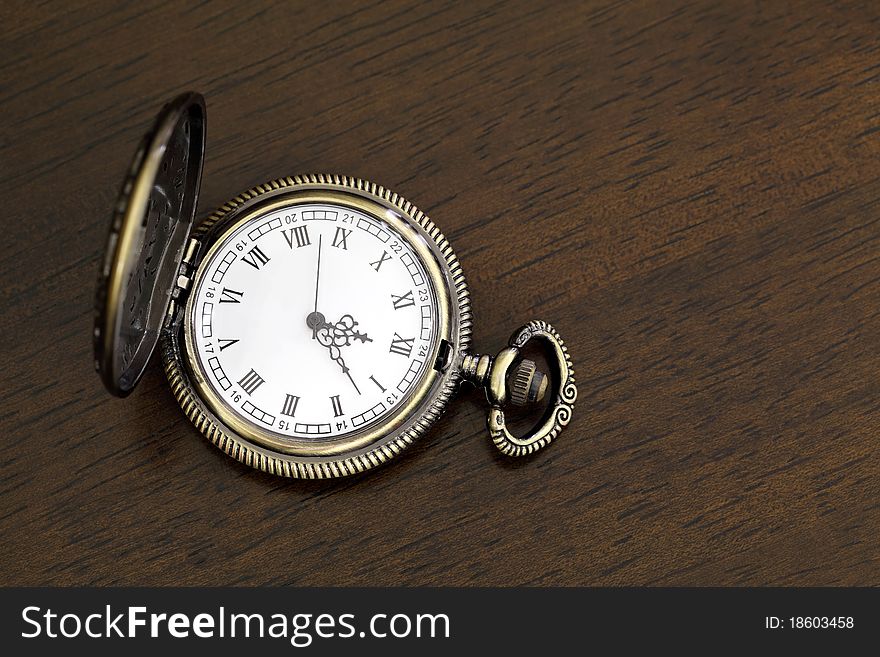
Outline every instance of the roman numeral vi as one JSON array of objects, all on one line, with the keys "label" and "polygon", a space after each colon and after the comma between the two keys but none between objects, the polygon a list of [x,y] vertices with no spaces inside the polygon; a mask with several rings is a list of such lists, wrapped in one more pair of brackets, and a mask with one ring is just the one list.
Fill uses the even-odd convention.
[{"label": "roman numeral vi", "polygon": [[240,303],[241,299],[243,296],[243,292],[236,291],[231,289],[228,289],[224,287],[221,293],[220,303]]}]

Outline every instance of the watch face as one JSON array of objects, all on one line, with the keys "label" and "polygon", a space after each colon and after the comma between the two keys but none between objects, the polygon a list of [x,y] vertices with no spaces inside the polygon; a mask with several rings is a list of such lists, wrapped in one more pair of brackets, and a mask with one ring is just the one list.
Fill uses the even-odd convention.
[{"label": "watch face", "polygon": [[422,239],[415,233],[403,235],[398,224],[347,205],[323,202],[301,202],[277,207],[245,220],[209,250],[199,272],[188,311],[194,357],[204,382],[219,401],[247,426],[284,438],[313,442],[327,441],[375,427],[393,418],[431,370],[438,339],[438,298],[420,255],[410,240]]}]

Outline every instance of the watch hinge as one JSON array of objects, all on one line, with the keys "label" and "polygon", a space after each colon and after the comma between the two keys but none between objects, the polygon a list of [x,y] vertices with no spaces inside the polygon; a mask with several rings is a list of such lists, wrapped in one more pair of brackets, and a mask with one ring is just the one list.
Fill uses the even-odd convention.
[{"label": "watch hinge", "polygon": [[434,369],[442,373],[446,371],[449,367],[452,353],[452,345],[447,340],[443,339],[440,342],[437,356],[434,365]]},{"label": "watch hinge", "polygon": [[201,244],[197,238],[190,238],[187,243],[185,252],[180,264],[176,281],[172,293],[166,317],[166,327],[174,322],[179,313],[180,308],[184,306],[186,302],[186,298],[191,286],[196,261]]}]

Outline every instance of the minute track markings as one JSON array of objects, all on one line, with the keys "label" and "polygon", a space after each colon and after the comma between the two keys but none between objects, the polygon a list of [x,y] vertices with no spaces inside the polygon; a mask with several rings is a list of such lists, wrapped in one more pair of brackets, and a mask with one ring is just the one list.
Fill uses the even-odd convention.
[{"label": "minute track markings", "polygon": [[[424,373],[419,354],[433,341],[436,306],[430,303],[428,317],[419,309],[429,301],[431,291],[413,285],[413,275],[426,276],[425,265],[409,241],[376,217],[338,214],[335,226],[329,212],[332,206],[317,206],[312,218],[303,214],[311,210],[306,203],[295,211],[299,222],[293,224],[291,207],[259,217],[228,235],[207,264],[212,277],[223,254],[232,256],[226,283],[213,289],[199,284],[201,300],[214,302],[213,346],[199,333],[195,334],[202,354],[216,353],[234,373],[220,401],[249,422],[264,425],[270,413],[274,414],[273,430],[289,438],[313,436],[325,440],[352,433],[397,416]],[[315,374],[305,396],[289,393],[297,381],[287,362],[289,348],[315,344],[312,337],[321,347],[304,364]],[[321,314],[324,337],[319,341],[312,324],[300,322],[300,314]],[[289,297],[290,282],[303,280],[302,294]],[[268,410],[265,417],[244,407],[250,401]],[[265,237],[273,221],[285,239]],[[206,381],[218,391],[223,387],[209,369]],[[329,242],[321,257],[319,279],[318,253],[322,236]],[[226,304],[242,304],[246,295],[250,304],[225,313]],[[285,355],[281,360],[272,348],[277,340]],[[283,305],[271,305],[278,294],[285,296]],[[292,333],[288,324],[291,313],[297,320]],[[365,264],[378,274],[375,279],[363,268]],[[334,383],[340,373],[351,382]],[[249,366],[261,364],[259,372]],[[329,222],[313,224],[311,219]],[[219,338],[231,334],[239,338]]]}]

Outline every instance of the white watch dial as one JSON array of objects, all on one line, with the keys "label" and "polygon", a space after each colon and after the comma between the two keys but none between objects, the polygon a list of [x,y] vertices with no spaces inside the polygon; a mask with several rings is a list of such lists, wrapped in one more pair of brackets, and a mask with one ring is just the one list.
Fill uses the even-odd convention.
[{"label": "white watch dial", "polygon": [[360,431],[392,415],[425,376],[437,337],[437,298],[421,260],[408,243],[389,224],[360,211],[329,203],[300,203],[251,219],[231,233],[204,261],[190,316],[197,357],[206,381],[216,395],[243,420],[261,429],[300,439],[325,440]]}]

